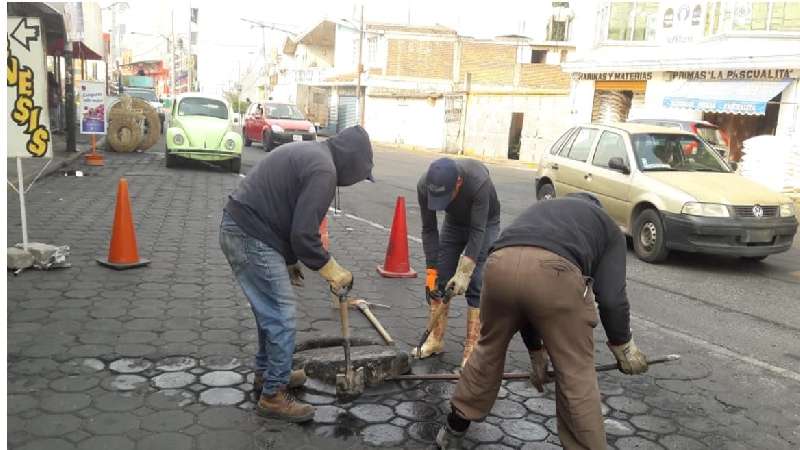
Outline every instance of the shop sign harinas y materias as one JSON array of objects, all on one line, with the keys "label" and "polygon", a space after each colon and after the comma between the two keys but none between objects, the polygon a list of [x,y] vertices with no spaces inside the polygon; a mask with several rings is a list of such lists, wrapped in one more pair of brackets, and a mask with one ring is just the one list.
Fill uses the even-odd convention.
[{"label": "shop sign harinas y materias", "polygon": [[47,98],[47,74],[45,70],[45,57],[42,42],[44,34],[38,18],[22,17],[8,17],[7,22],[8,27],[7,36],[7,143],[7,157],[51,157],[49,121]]}]

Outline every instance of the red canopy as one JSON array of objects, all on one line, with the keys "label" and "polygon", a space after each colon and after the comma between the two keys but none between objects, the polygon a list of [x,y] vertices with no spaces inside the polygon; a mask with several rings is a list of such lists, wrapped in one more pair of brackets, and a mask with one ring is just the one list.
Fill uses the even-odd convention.
[{"label": "red canopy", "polygon": [[[88,60],[104,60],[103,56],[95,52],[82,42],[78,41],[72,43],[73,58]],[[48,44],[47,54],[51,56],[64,56],[64,38],[58,38]]]}]

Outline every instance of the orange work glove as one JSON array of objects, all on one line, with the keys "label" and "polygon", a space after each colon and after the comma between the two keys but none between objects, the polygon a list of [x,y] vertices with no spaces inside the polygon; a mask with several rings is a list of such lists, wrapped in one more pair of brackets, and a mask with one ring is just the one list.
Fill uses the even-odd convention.
[{"label": "orange work glove", "polygon": [[436,284],[437,284],[438,271],[434,268],[426,268],[426,282],[425,286],[426,300],[429,303],[434,296],[433,295],[437,288]]}]

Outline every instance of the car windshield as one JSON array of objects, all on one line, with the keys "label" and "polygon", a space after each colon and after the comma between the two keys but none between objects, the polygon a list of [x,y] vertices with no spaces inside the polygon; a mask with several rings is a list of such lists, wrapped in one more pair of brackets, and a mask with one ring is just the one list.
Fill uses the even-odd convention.
[{"label": "car windshield", "polygon": [[158,98],[153,91],[139,90],[129,90],[123,92],[129,96],[139,98],[149,102],[158,102]]},{"label": "car windshield", "polygon": [[277,119],[305,120],[305,118],[296,106],[288,104],[267,104],[267,117]]},{"label": "car windshield", "polygon": [[228,119],[228,111],[226,105],[222,102],[217,100],[205,98],[190,97],[182,100],[179,105],[177,113],[180,116],[192,116],[192,115],[212,117],[222,119]]},{"label": "car windshield", "polygon": [[728,168],[719,158],[715,151],[711,150],[705,143],[693,136],[680,134],[645,133],[632,135],[631,139],[638,166],[643,171],[693,171],[716,172],[729,172]]},{"label": "car windshield", "polygon": [[726,145],[721,132],[718,128],[710,126],[697,124],[697,134],[702,138],[711,144],[717,146],[726,146]]}]

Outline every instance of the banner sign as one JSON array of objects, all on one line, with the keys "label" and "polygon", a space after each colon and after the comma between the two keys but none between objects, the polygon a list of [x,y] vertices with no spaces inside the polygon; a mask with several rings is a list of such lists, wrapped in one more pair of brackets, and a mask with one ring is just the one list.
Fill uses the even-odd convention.
[{"label": "banner sign", "polygon": [[39,19],[30,17],[7,17],[7,24],[7,136],[7,157],[52,157],[51,144],[51,136],[49,128],[49,110],[47,100],[47,73],[45,67],[45,55],[43,41],[45,35]]},{"label": "banner sign", "polygon": [[81,80],[79,84],[80,130],[80,134],[106,134],[105,96],[105,83],[101,81],[91,81]]},{"label": "banner sign", "polygon": [[750,101],[705,99],[673,97],[665,97],[663,101],[663,106],[669,108],[680,108],[723,113],[757,115],[765,115],[767,102],[762,102]]}]

